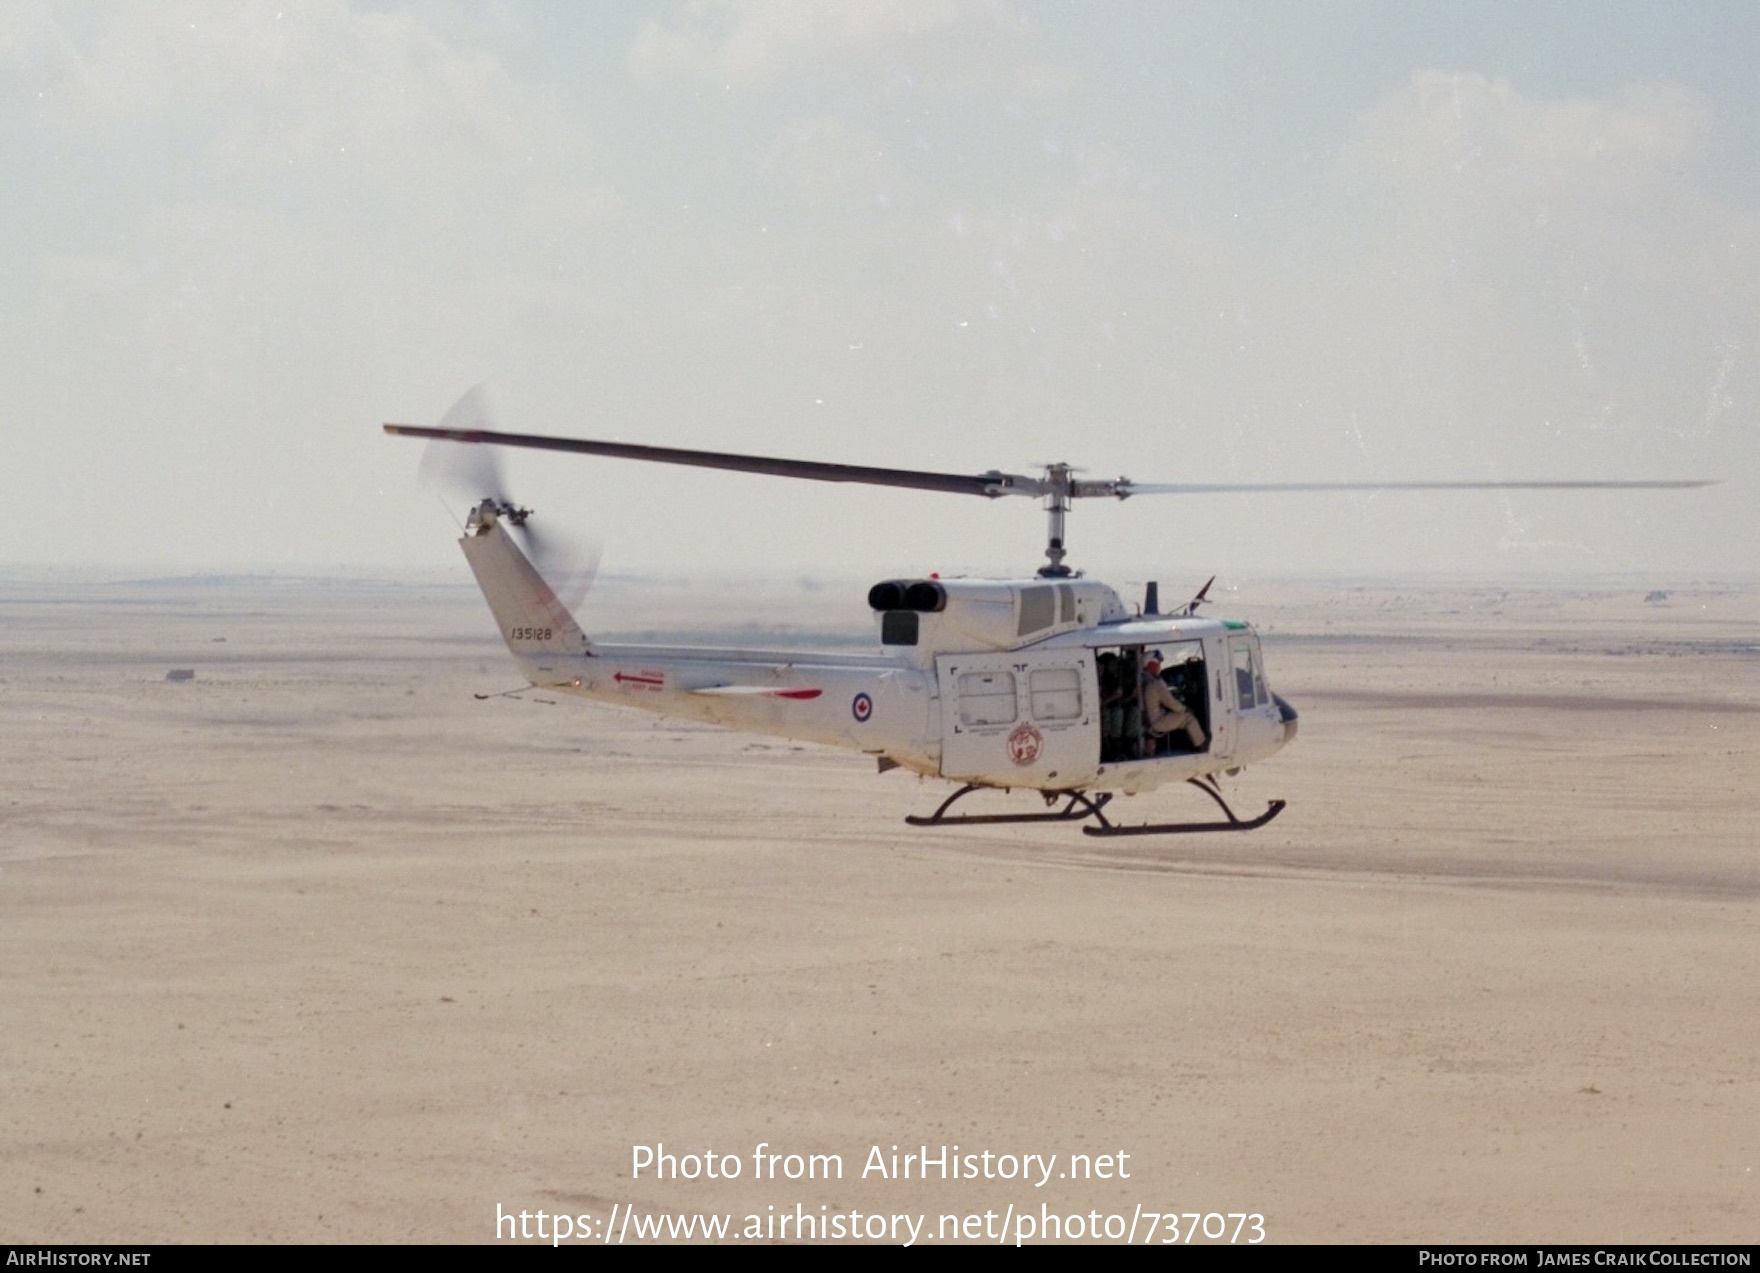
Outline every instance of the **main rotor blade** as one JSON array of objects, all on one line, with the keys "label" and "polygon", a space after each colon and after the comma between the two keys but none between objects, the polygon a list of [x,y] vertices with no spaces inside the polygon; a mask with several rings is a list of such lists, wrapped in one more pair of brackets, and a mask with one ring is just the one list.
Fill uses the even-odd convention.
[{"label": "main rotor blade", "polygon": [[1686,489],[1717,484],[1711,480],[1437,481],[1240,483],[1137,483],[1125,478],[1092,480],[1074,478],[1066,466],[1051,466],[1044,476],[1007,474],[994,470],[980,474],[950,474],[626,443],[500,432],[486,429],[435,427],[386,423],[383,430],[393,435],[528,448],[841,483],[855,483],[985,496],[1129,497],[1133,495],[1332,492],[1605,489],[1611,490]]},{"label": "main rotor blade", "polygon": [[1114,493],[1121,498],[1142,494],[1202,494],[1235,493],[1408,491],[1611,489],[1615,490],[1699,488],[1717,484],[1716,480],[1688,479],[1681,480],[1461,481],[1256,483],[1221,484],[1203,483],[1175,483],[1155,484],[1120,481]]},{"label": "main rotor blade", "polygon": [[478,430],[460,430],[388,423],[383,426],[388,434],[558,451],[831,482],[856,483],[995,497],[1006,495],[1038,496],[1047,490],[1040,478],[996,472],[972,475],[948,474],[600,441]]}]

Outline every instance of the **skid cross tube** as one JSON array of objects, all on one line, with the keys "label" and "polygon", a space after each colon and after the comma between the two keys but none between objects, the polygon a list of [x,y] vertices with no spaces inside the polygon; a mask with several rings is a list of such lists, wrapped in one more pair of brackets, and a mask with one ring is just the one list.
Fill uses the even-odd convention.
[{"label": "skid cross tube", "polygon": [[1018,814],[963,815],[947,816],[947,811],[954,803],[970,793],[986,788],[981,784],[967,784],[945,800],[934,813],[926,817],[915,815],[907,816],[906,823],[915,826],[924,826],[1078,821],[1088,817],[1102,817],[1101,808],[1111,799],[1111,793],[1103,793],[1091,798],[1086,793],[1075,791],[1042,793],[1048,805],[1067,797],[1067,802],[1061,810],[1040,813]]}]

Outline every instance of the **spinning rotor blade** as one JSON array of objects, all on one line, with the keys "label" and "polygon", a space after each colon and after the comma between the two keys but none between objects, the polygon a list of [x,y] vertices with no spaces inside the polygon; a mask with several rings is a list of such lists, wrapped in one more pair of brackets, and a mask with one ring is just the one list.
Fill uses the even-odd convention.
[{"label": "spinning rotor blade", "polygon": [[1183,494],[1556,489],[1685,489],[1715,484],[1706,480],[1443,481],[1242,483],[1139,483],[1126,478],[1090,480],[1076,478],[1066,464],[1048,465],[1043,477],[992,471],[980,474],[951,474],[540,435],[505,433],[465,425],[463,407],[481,408],[475,390],[463,399],[437,428],[389,423],[382,426],[388,434],[434,439],[446,442],[493,444],[824,481],[878,485],[995,497],[1003,495],[1124,498],[1142,494]]},{"label": "spinning rotor blade", "polygon": [[528,515],[528,519],[515,523],[512,530],[523,539],[526,555],[566,608],[572,613],[590,591],[596,576],[601,554],[600,546],[558,535],[554,530],[539,530]]},{"label": "spinning rotor blade", "polygon": [[599,545],[581,542],[534,525],[535,514],[517,504],[510,494],[495,447],[463,445],[467,441],[496,436],[482,428],[494,420],[480,385],[464,394],[448,411],[437,429],[395,429],[387,425],[388,431],[413,433],[430,438],[418,468],[418,481],[475,505],[486,500],[494,505],[511,531],[521,540],[527,556],[565,606],[572,611],[591,589],[601,556]]},{"label": "spinning rotor blade", "polygon": [[511,503],[497,452],[491,448],[465,446],[447,439],[450,435],[472,431],[491,421],[491,413],[480,385],[468,391],[448,410],[435,437],[424,449],[418,470],[418,480],[421,484],[474,503],[487,497],[501,503]]},{"label": "spinning rotor blade", "polygon": [[447,440],[451,442],[494,444],[824,481],[880,485],[994,497],[1005,495],[1041,496],[1050,490],[1043,478],[994,472],[974,475],[950,474],[799,460],[657,446],[497,432],[481,429],[437,428],[387,423],[383,427],[388,434]]},{"label": "spinning rotor blade", "polygon": [[1124,499],[1136,495],[1189,495],[1238,493],[1515,490],[1592,490],[1686,489],[1716,484],[1706,480],[1443,481],[1240,483],[1137,483],[1128,478],[1086,479],[1067,463],[1046,464],[1039,476],[1007,474],[994,470],[979,474],[950,474],[541,435],[502,433],[479,427],[486,415],[474,390],[436,428],[388,423],[383,426],[388,434],[434,439],[430,446],[464,443],[501,445],[840,483],[856,483],[998,498],[1005,495],[1043,497],[1048,520],[1046,563],[1038,572],[1045,577],[1063,577],[1072,573],[1065,565],[1065,520],[1073,499],[1106,497]]}]

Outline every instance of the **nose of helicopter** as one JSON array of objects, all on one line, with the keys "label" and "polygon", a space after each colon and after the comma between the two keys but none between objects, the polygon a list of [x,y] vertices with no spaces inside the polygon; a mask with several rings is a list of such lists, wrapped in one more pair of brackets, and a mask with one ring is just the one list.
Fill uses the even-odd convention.
[{"label": "nose of helicopter", "polygon": [[1279,694],[1274,693],[1272,697],[1279,711],[1284,730],[1283,743],[1286,745],[1294,740],[1298,732],[1299,720],[1298,713],[1294,706]]}]

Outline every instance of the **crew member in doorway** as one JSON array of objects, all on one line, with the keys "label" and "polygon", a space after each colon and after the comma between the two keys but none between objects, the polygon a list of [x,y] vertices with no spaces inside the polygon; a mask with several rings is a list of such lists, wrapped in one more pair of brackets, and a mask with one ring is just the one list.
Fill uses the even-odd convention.
[{"label": "crew member in doorway", "polygon": [[1193,751],[1204,748],[1207,737],[1201,725],[1192,713],[1174,694],[1161,677],[1162,661],[1158,651],[1148,655],[1143,664],[1142,677],[1142,698],[1145,723],[1152,739],[1151,754],[1160,751],[1159,740],[1177,731],[1184,730]]}]

